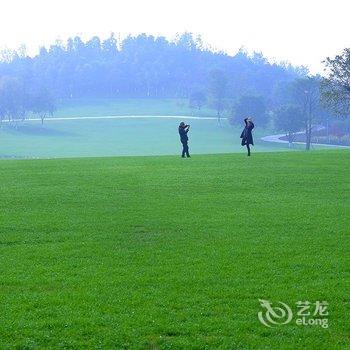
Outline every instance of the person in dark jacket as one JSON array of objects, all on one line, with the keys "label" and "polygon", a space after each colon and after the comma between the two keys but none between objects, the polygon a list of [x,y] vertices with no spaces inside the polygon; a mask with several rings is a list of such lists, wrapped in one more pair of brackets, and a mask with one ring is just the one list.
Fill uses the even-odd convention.
[{"label": "person in dark jacket", "polygon": [[240,138],[242,139],[241,144],[242,146],[246,146],[248,153],[247,155],[250,156],[251,154],[250,145],[254,145],[253,140],[252,131],[254,127],[254,123],[252,122],[251,118],[246,118],[244,119],[245,125],[245,127],[241,134]]},{"label": "person in dark jacket", "polygon": [[189,130],[190,126],[191,125],[187,125],[183,122],[181,122],[179,126],[178,131],[180,136],[180,140],[182,144],[183,148],[182,153],[182,158],[185,158],[185,154],[186,155],[188,159],[190,157],[188,143],[188,136],[187,134]]}]

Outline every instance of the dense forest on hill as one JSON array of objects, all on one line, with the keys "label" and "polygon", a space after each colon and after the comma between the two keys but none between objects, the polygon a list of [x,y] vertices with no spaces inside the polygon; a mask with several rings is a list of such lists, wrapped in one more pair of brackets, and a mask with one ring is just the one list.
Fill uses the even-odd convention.
[{"label": "dense forest on hill", "polygon": [[192,94],[210,90],[213,80],[221,76],[225,79],[225,97],[233,97],[245,94],[255,94],[269,98],[279,82],[292,80],[306,72],[286,64],[271,64],[260,54],[249,55],[241,49],[234,57],[221,52],[214,52],[205,48],[200,38],[196,38],[191,34],[185,33],[173,41],[160,37],[141,35],[134,37],[130,36],[119,42],[113,34],[106,40],[94,37],[85,42],[79,37],[70,38],[65,42],[57,42],[48,48],[42,47],[36,56],[28,57],[24,51],[10,52],[3,52],[0,67],[0,77],[8,76],[17,78],[29,89],[46,88],[58,98],[101,97],[149,97],[162,98],[166,97],[187,98]]}]

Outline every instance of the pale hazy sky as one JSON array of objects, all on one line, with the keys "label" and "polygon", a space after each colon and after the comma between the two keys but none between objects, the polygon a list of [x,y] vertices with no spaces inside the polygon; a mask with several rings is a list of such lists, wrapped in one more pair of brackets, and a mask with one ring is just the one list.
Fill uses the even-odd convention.
[{"label": "pale hazy sky", "polygon": [[25,43],[31,53],[41,45],[48,45],[58,39],[62,39],[79,34],[86,39],[96,34],[104,38],[112,32],[119,33],[122,37],[129,33],[134,34],[145,33],[173,38],[178,33],[188,31],[201,35],[204,41],[217,49],[233,54],[242,46],[249,51],[255,50],[263,52],[270,60],[289,61],[294,64],[309,66],[313,72],[322,72],[321,62],[325,57],[334,55],[350,45],[350,0],[217,0],[211,1],[197,0],[81,0],[1,0],[0,25],[0,47],[16,48]]}]

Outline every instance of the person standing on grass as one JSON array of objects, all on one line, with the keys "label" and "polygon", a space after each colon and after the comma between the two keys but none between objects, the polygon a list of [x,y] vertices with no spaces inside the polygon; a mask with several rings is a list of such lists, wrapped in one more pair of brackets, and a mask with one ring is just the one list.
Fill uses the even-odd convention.
[{"label": "person standing on grass", "polygon": [[189,130],[190,126],[191,125],[187,125],[183,122],[181,122],[178,128],[178,131],[180,136],[180,140],[182,144],[183,148],[182,153],[182,158],[185,158],[185,154],[186,155],[188,159],[190,157],[188,143],[188,136],[187,134]]},{"label": "person standing on grass", "polygon": [[244,119],[245,125],[245,127],[242,132],[240,138],[242,139],[241,144],[242,146],[246,146],[248,153],[247,155],[250,156],[251,154],[250,145],[254,145],[253,140],[252,131],[254,127],[254,123],[253,123],[251,118],[246,118]]}]

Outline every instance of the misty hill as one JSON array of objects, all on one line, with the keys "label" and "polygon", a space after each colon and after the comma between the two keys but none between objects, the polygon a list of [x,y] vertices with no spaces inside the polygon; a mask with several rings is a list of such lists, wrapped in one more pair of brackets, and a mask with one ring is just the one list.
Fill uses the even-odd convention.
[{"label": "misty hill", "polygon": [[19,79],[27,89],[45,88],[53,93],[56,98],[111,97],[154,97],[187,98],[196,93],[207,92],[211,85],[211,81],[219,76],[224,76],[228,99],[245,94],[253,94],[268,98],[278,83],[292,80],[305,73],[302,69],[283,64],[271,64],[262,55],[256,53],[250,56],[242,50],[233,56],[207,49],[199,38],[195,38],[192,34],[184,33],[173,42],[161,37],[142,35],[135,37],[128,37],[122,41],[118,41],[113,34],[106,41],[96,37],[84,42],[80,37],[71,38],[65,42],[57,42],[48,48],[42,48],[36,56],[30,57],[22,50],[15,52],[2,51],[0,66],[0,77],[14,77]]}]

